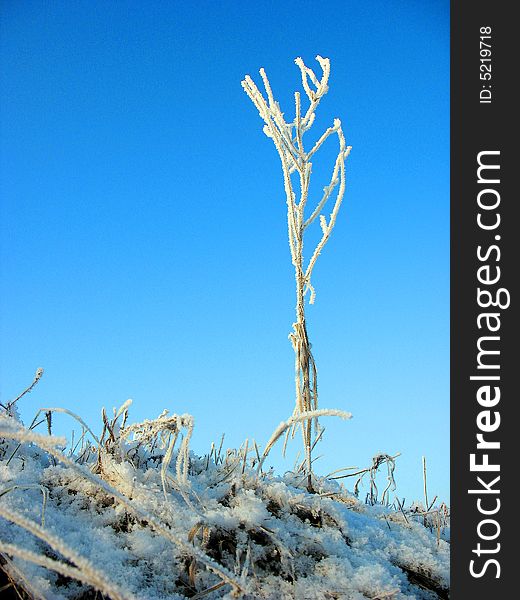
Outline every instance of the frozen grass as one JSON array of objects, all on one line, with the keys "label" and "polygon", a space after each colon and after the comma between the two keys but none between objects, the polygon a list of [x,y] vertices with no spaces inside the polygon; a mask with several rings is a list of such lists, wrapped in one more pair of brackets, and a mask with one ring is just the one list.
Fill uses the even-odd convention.
[{"label": "frozen grass", "polygon": [[[29,427],[23,427],[13,403],[0,409],[0,561],[8,584],[21,598],[72,599],[103,598],[119,599],[234,598],[370,599],[448,598],[449,581],[449,520],[446,506],[415,504],[406,509],[396,499],[390,507],[389,493],[393,484],[394,457],[378,454],[369,468],[313,479],[314,494],[307,491],[304,464],[280,477],[261,469],[266,453],[291,423],[280,424],[262,454],[255,443],[246,442],[237,450],[224,450],[213,445],[207,456],[195,456],[188,448],[194,420],[190,415],[169,415],[165,410],[158,418],[128,425],[129,401],[108,418],[104,410],[101,436],[96,435],[77,415],[63,410],[80,424],[83,434],[72,444],[52,435],[52,414],[60,409],[42,409]],[[353,481],[358,492],[365,477],[370,488],[364,503],[347,491],[342,481]],[[388,483],[379,498],[375,477],[380,466],[386,468]]]}]

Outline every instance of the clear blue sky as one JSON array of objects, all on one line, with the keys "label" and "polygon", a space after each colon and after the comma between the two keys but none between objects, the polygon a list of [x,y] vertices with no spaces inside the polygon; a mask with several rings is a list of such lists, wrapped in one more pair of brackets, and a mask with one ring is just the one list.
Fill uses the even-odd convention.
[{"label": "clear blue sky", "polygon": [[[265,66],[277,96],[292,115],[292,93],[300,84],[296,55],[312,65],[317,53],[332,59],[330,91],[321,104],[312,138],[340,117],[352,152],[348,162],[348,188],[335,230],[315,269],[316,304],[308,309],[309,331],[318,368],[321,406],[349,410],[355,417],[349,422],[322,420],[327,429],[315,469],[323,473],[348,465],[367,466],[375,452],[401,453],[396,474],[401,498],[422,497],[421,455],[428,458],[429,492],[444,499],[449,495],[449,4],[446,0],[205,2],[6,1],[2,3],[1,68],[1,400],[6,403],[29,383],[37,366],[46,369],[39,387],[21,401],[21,415],[28,422],[39,406],[68,406],[99,430],[101,406],[111,408],[132,397],[134,419],[153,418],[164,408],[196,416],[195,452],[203,453],[225,431],[229,447],[254,436],[263,445],[275,427],[293,411],[293,352],[287,337],[293,323],[294,285],[286,237],[286,212],[278,157],[240,83],[246,73],[258,79],[258,67]],[[280,448],[274,449],[271,463],[281,469]],[[72,422],[60,420],[61,433],[71,431]],[[288,449],[292,458],[300,447],[299,437]],[[316,159],[315,177],[326,176]],[[316,180],[316,191],[327,182]]]}]

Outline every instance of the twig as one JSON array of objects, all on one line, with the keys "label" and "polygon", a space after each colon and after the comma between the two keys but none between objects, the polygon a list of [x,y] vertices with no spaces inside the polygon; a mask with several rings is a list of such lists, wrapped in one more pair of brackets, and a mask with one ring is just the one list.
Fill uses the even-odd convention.
[{"label": "twig", "polygon": [[8,410],[18,402],[25,394],[30,393],[40,380],[44,372],[44,368],[38,368],[35,375],[33,382],[18,396],[13,400],[8,403],[7,406],[0,404],[4,409]]}]

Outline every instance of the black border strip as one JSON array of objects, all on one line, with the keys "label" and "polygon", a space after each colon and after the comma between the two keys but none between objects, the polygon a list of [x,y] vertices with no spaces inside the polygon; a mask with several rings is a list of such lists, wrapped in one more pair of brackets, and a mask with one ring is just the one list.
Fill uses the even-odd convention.
[{"label": "black border strip", "polygon": [[[515,161],[520,152],[513,149],[513,130],[518,128],[518,115],[513,113],[515,69],[513,63],[520,32],[512,13],[514,3],[500,0],[487,1],[476,0],[451,2],[451,505],[452,599],[506,599],[517,593],[513,578],[520,569],[516,564],[517,547],[513,540],[519,518],[513,512],[518,496],[513,489],[519,477],[513,464],[517,451],[513,441],[520,440],[520,423],[516,418],[519,384],[514,380],[519,352],[516,346],[517,320],[513,321],[518,295],[516,291],[520,261],[517,227],[514,215],[520,202],[518,192],[512,188],[520,167]],[[496,297],[500,288],[507,289],[511,299],[509,308],[478,306],[478,287]],[[493,429],[501,418],[497,429],[483,434],[485,440],[500,442],[500,449],[477,449],[478,417],[482,412],[480,424]],[[482,454],[487,454],[489,463],[500,467],[500,471],[470,471],[470,454],[475,454],[475,463],[486,461]],[[480,36],[487,34],[486,26],[491,28],[490,38],[481,41],[491,44],[491,57],[481,55]],[[481,163],[499,165],[500,169],[482,169],[480,184],[478,180],[479,152],[500,151],[500,154],[480,154]],[[479,314],[499,313],[500,329],[494,332],[489,331],[488,325],[498,326],[498,319],[481,317],[479,330]],[[477,344],[480,337],[481,349],[498,350],[501,354],[482,354],[479,369]],[[493,225],[500,213],[500,224],[494,229],[482,229],[477,222],[479,211],[483,223]],[[487,189],[480,197],[482,204],[493,205],[493,199],[500,200],[497,208],[484,210],[478,206],[479,193]],[[500,280],[493,284],[478,282],[478,268],[489,267],[480,271],[481,279],[494,279],[500,270]],[[478,390],[490,384],[491,397],[482,391],[483,406],[477,399]],[[476,477],[480,477],[492,491],[469,494],[467,490],[485,490]],[[471,376],[499,376],[500,380],[470,380]],[[500,388],[500,401],[492,407],[496,387]],[[479,498],[481,510],[493,511],[501,504],[495,515],[484,515],[479,509]],[[506,305],[507,293],[501,292],[499,304]],[[480,535],[494,538],[499,526],[500,531],[494,540],[481,539]],[[487,294],[481,294],[481,305],[486,303]],[[500,338],[483,340],[481,336],[496,336]],[[498,475],[500,479],[495,485],[490,484]],[[481,577],[471,576],[471,560],[474,573]],[[492,65],[490,71],[481,65]],[[479,245],[481,259],[476,255]]]}]

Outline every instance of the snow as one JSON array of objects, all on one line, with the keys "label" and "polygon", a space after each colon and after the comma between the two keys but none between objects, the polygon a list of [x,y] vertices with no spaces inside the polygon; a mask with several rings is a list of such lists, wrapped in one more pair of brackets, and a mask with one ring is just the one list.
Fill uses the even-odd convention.
[{"label": "snow", "polygon": [[126,426],[130,403],[125,403],[106,423],[98,443],[87,434],[74,452],[65,441],[24,427],[16,414],[0,414],[0,557],[4,569],[31,597],[65,600],[88,598],[93,586],[109,598],[160,600],[191,597],[218,598],[387,599],[428,599],[449,597],[449,527],[440,510],[432,509],[427,516],[417,504],[412,511],[362,503],[335,480],[316,479],[316,493],[309,493],[303,486],[301,475],[290,473],[280,476],[259,469],[256,453],[249,447],[197,457],[187,448],[194,422],[190,415],[170,416],[164,411],[158,419]]}]

